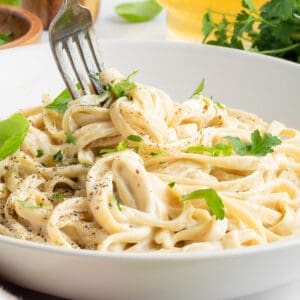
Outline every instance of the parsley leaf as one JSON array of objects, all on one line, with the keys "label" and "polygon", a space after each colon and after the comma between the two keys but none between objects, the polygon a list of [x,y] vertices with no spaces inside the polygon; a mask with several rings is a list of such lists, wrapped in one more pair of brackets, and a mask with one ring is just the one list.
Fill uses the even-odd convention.
[{"label": "parsley leaf", "polygon": [[127,140],[132,141],[139,142],[143,141],[143,138],[139,136],[135,135],[129,135],[127,138]]},{"label": "parsley leaf", "polygon": [[202,91],[204,90],[205,84],[205,79],[202,79],[202,80],[198,87],[197,88],[194,92],[191,98],[196,98],[201,95]]},{"label": "parsley leaf", "polygon": [[53,156],[53,160],[57,162],[61,162],[63,158],[63,155],[61,150],[60,150]]},{"label": "parsley leaf", "polygon": [[13,115],[9,118],[0,122],[0,161],[13,154],[19,149],[25,138],[30,125],[29,121],[22,115],[22,114],[18,113]]},{"label": "parsley leaf", "polygon": [[197,190],[191,193],[181,196],[181,200],[184,201],[199,199],[204,198],[212,215],[215,215],[217,220],[218,219],[223,220],[225,216],[224,205],[220,197],[215,190],[210,188],[211,189],[207,189]]},{"label": "parsley leaf", "polygon": [[2,45],[8,43],[12,35],[12,33],[10,32],[8,33],[0,34],[0,45]]},{"label": "parsley leaf", "polygon": [[36,158],[40,158],[44,155],[44,151],[40,149],[38,149],[37,152]]},{"label": "parsley leaf", "polygon": [[126,150],[128,146],[128,143],[126,141],[122,141],[116,146],[118,147],[112,148],[101,149],[99,153],[102,154],[108,153],[121,152]]},{"label": "parsley leaf", "polygon": [[[51,109],[56,111],[61,114],[64,114],[68,107],[68,103],[72,100],[72,97],[68,89],[65,89],[64,91],[55,98],[53,102],[45,106],[46,109]],[[76,86],[78,90],[81,90],[81,87],[79,83]]]},{"label": "parsley leaf", "polygon": [[34,205],[30,203],[25,201],[17,200],[18,203],[24,208],[35,209],[39,209],[43,207],[43,203],[42,203],[38,205]]},{"label": "parsley leaf", "polygon": [[133,23],[138,22],[144,22],[152,20],[154,18],[161,12],[162,8],[155,0],[145,0],[147,1],[137,2],[123,3],[117,6],[115,9],[118,15],[123,18],[129,22]]},{"label": "parsley leaf", "polygon": [[76,141],[74,136],[69,132],[67,132],[66,137],[66,143],[71,144],[76,144]]},{"label": "parsley leaf", "polygon": [[233,146],[229,144],[228,144],[221,143],[217,144],[213,147],[206,146],[202,145],[198,146],[192,146],[187,148],[185,152],[190,153],[202,153],[206,152],[211,154],[213,156],[231,156],[232,154]]},{"label": "parsley leaf", "polygon": [[227,136],[226,139],[227,139],[231,142],[232,142],[234,149],[239,155],[245,155],[264,156],[270,153],[274,152],[273,147],[274,147],[281,144],[282,142],[279,138],[268,133],[265,133],[262,137],[261,135],[259,131],[260,130],[256,130],[252,132],[251,137],[251,143],[246,143],[240,140],[239,138],[235,137]]},{"label": "parsley leaf", "polygon": [[[235,48],[244,50],[245,49],[258,53],[275,56],[296,62],[300,62],[300,9],[299,0],[268,0],[258,11],[255,7],[252,0],[242,0],[242,9],[237,15],[233,16],[229,13],[223,12],[218,12],[210,10],[204,16],[202,22],[202,32],[204,37],[203,42],[213,45]],[[223,15],[223,19],[218,23],[213,21],[212,14],[219,14]]]}]

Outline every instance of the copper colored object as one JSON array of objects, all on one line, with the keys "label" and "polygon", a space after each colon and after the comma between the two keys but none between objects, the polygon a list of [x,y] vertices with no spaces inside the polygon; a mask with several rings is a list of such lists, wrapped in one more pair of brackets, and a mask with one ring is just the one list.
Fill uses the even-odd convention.
[{"label": "copper colored object", "polygon": [[[51,22],[57,13],[62,3],[62,0],[23,0],[22,2],[22,6],[27,9],[33,12],[41,18],[43,23],[44,29],[48,29]],[[91,11],[93,18],[93,20],[95,20],[98,14],[99,10],[99,5],[100,1],[98,0],[81,0],[81,3],[91,10],[89,11]]]},{"label": "copper colored object", "polygon": [[18,46],[26,45],[35,43],[39,41],[41,36],[42,30],[43,29],[41,21],[37,16],[30,12],[22,8],[1,4],[0,7],[0,34],[8,33],[12,33],[12,36],[9,42],[0,46],[0,49],[10,48]]}]

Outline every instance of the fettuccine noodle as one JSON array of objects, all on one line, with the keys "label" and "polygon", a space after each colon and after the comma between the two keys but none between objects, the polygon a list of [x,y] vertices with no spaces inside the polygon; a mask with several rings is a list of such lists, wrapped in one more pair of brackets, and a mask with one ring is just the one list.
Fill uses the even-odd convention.
[{"label": "fettuccine noodle", "polygon": [[[175,103],[161,90],[140,84],[127,95],[112,101],[110,93],[106,91],[101,96],[89,95],[70,102],[64,115],[44,107],[53,100],[50,96],[45,97],[43,106],[21,111],[32,124],[20,150],[0,163],[0,234],[20,239],[72,248],[92,249],[104,251],[148,252],[153,251],[177,252],[215,250],[266,244],[297,235],[299,230],[300,186],[300,136],[298,130],[287,128],[276,120],[270,124],[251,114],[219,105],[211,99],[200,96],[181,103]],[[263,133],[267,132],[282,138],[282,144],[274,148],[274,152],[261,157],[248,155],[213,156],[208,153],[186,153],[187,147],[198,145],[213,146],[223,141],[225,136],[234,136],[250,142],[250,133],[257,129]],[[182,201],[181,196],[195,191],[209,188],[214,189],[221,198],[225,208],[225,219],[218,219],[210,211],[204,199]],[[114,148],[130,135],[141,136],[143,141],[127,141],[126,150],[99,155],[99,151],[104,148]],[[125,79],[117,70],[109,69],[100,74],[103,86]],[[70,133],[75,138],[75,143],[66,143],[66,133]],[[58,163],[53,158],[58,152],[63,156]],[[108,109],[100,104],[104,103],[112,104]],[[37,157],[38,150],[44,151],[41,156]]]}]

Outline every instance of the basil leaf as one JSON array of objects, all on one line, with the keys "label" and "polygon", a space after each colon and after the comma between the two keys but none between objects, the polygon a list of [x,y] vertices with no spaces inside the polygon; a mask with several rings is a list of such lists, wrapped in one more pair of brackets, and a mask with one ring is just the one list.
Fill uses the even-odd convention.
[{"label": "basil leaf", "polygon": [[5,120],[0,121],[0,161],[13,154],[19,149],[25,138],[30,125],[29,121],[28,121],[22,114],[18,113]]},{"label": "basil leaf", "polygon": [[[68,107],[68,103],[72,100],[72,97],[68,89],[66,89],[62,92],[55,98],[53,102],[45,106],[46,109],[51,109],[56,111],[61,114],[64,114]],[[81,87],[79,83],[76,86],[78,90],[81,90]]]},{"label": "basil leaf", "polygon": [[76,144],[76,140],[74,136],[69,132],[67,132],[66,137],[66,143],[71,144]]},{"label": "basil leaf", "polygon": [[149,21],[156,17],[162,10],[162,7],[154,0],[146,0],[148,1],[136,2],[124,3],[119,5],[115,8],[116,12],[119,16],[132,23],[139,22],[144,22]]}]

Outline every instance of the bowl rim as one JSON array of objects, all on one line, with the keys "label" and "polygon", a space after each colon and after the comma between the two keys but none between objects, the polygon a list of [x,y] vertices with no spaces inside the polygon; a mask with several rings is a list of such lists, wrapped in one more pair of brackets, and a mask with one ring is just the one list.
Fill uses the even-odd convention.
[{"label": "bowl rim", "polygon": [[23,35],[17,39],[0,46],[0,50],[5,49],[16,47],[21,45],[25,45],[29,44],[33,40],[39,39],[42,33],[43,27],[41,19],[37,16],[29,11],[21,7],[18,7],[6,4],[0,4],[0,11],[2,11],[11,14],[15,14],[20,18],[21,18],[29,23],[29,30]]},{"label": "bowl rim", "polygon": [[[93,250],[66,248],[59,246],[47,244],[41,244],[36,242],[20,240],[16,238],[5,236],[0,234],[0,245],[7,244],[7,245],[30,250],[44,252],[59,255],[64,255],[76,257],[97,258],[116,260],[145,261],[183,261],[216,260],[230,259],[244,257],[250,257],[256,255],[268,254],[272,252],[279,252],[287,249],[296,248],[300,248],[300,237],[292,237],[268,244],[231,249],[197,252],[155,252],[139,253],[117,252],[104,252]],[[194,43],[171,41],[167,43],[163,41],[156,41],[108,39],[101,41],[105,44],[115,44],[116,46],[124,43],[135,47],[140,46],[148,46],[174,48],[194,48],[212,50],[219,55],[234,54],[246,57],[252,57],[258,60],[262,60],[275,63],[280,66],[287,66],[295,69],[300,72],[300,64],[274,57],[230,48]],[[24,49],[31,51],[35,50],[40,51],[44,51],[49,48],[49,44],[43,43],[44,44],[29,45],[12,49],[8,49],[4,52],[8,53],[12,52],[17,54],[18,52],[23,53]]]}]

